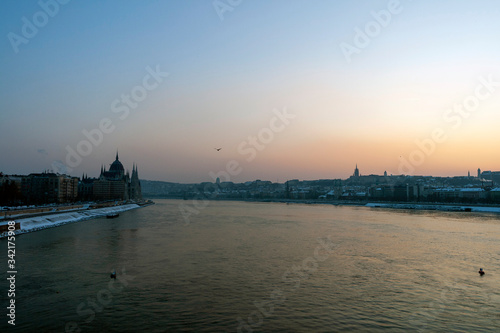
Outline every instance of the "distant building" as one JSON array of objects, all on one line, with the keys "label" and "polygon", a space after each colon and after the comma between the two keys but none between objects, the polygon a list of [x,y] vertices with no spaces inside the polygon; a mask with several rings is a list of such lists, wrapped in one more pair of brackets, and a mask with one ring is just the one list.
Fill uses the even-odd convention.
[{"label": "distant building", "polygon": [[498,188],[494,188],[489,191],[490,199],[495,202],[499,202],[500,200],[500,188],[496,187]]},{"label": "distant building", "polygon": [[22,183],[22,178],[25,176],[13,175],[7,175],[0,172],[0,205],[13,205],[18,204],[24,201],[23,197],[21,193]]},{"label": "distant building", "polygon": [[20,192],[21,190],[23,176],[24,177],[26,176],[18,175],[7,175],[0,172],[0,184],[11,183],[15,184],[15,185]]},{"label": "distant building", "polygon": [[22,178],[21,190],[28,203],[36,204],[51,203],[62,203],[76,201],[78,194],[78,178],[69,176],[46,172],[42,173],[34,173]]},{"label": "distant building", "polygon": [[86,175],[82,175],[82,177],[78,185],[78,196],[79,200],[86,201],[94,200],[93,199],[93,188],[96,178],[90,178]]},{"label": "distant building", "polygon": [[353,177],[357,177],[356,178],[360,176],[359,170],[357,166],[357,163],[354,171]]},{"label": "distant building", "polygon": [[461,188],[460,191],[460,197],[468,201],[476,201],[480,199],[485,199],[487,194],[483,188]]},{"label": "distant building", "polygon": [[480,173],[480,178],[484,180],[492,181],[494,185],[495,184],[500,184],[500,171],[484,171]]},{"label": "distant building", "polygon": [[142,195],[141,184],[138,175],[138,170],[136,165],[133,166],[132,174],[130,182],[130,189],[129,198],[133,200],[140,200],[142,199]]},{"label": "distant building", "polygon": [[101,172],[99,178],[93,182],[93,195],[96,200],[138,200],[142,198],[141,188],[137,169],[135,165],[133,167],[132,179],[127,171],[126,174],[122,164],[119,160],[118,154],[117,152],[115,160],[110,166],[108,171],[103,167],[101,167]]}]

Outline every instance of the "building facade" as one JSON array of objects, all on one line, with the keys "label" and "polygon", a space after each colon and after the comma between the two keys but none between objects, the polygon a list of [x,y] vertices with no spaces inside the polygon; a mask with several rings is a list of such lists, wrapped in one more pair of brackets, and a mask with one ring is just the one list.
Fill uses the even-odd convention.
[{"label": "building facade", "polygon": [[21,189],[23,195],[29,204],[58,203],[72,202],[76,200],[78,195],[78,177],[72,177],[67,175],[63,175],[47,172],[42,173],[34,173],[22,178]]}]

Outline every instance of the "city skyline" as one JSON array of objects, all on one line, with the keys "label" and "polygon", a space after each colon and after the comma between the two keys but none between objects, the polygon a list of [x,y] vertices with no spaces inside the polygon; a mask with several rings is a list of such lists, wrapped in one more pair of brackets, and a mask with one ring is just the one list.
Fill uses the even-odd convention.
[{"label": "city skyline", "polygon": [[[184,184],[195,184],[209,182],[217,183],[217,178],[219,182],[223,182],[242,183],[258,181],[269,181],[275,183],[285,183],[292,180],[306,181],[329,180],[334,180],[341,179],[345,180],[360,177],[370,176],[399,177],[403,176],[408,177],[424,177],[447,178],[462,177],[477,178],[481,178],[483,173],[500,173],[500,172],[493,169],[484,169],[478,168],[474,170],[468,170],[463,174],[447,174],[443,175],[421,174],[395,174],[387,172],[387,170],[378,173],[368,172],[363,173],[356,164],[350,173],[348,171],[345,177],[308,178],[303,178],[293,177],[285,179],[277,179],[257,178],[239,181],[234,180],[238,177],[232,176],[226,169],[209,173],[209,179],[202,180],[198,182],[187,182],[177,181],[170,179],[151,179],[138,177],[143,180],[175,183]],[[77,177],[80,179],[98,179],[99,175],[113,167],[115,160],[113,160],[113,163],[101,163],[99,171],[93,170],[89,172],[83,171],[81,175],[72,175],[60,173],[56,170],[50,169],[41,170],[28,173],[31,174],[52,173]],[[124,172],[127,174],[138,172],[139,166],[134,161],[132,171],[124,166]],[[22,174],[18,172],[8,173],[0,171],[4,176],[26,176],[29,174]],[[116,152],[115,159],[118,159],[118,152]]]},{"label": "city skyline", "polygon": [[213,174],[228,172],[232,181],[347,178],[358,164],[361,174],[399,174],[445,176],[475,175],[477,170],[499,170],[500,158],[495,153],[498,131],[500,99],[500,46],[496,41],[500,32],[500,5],[494,1],[466,2],[394,1],[328,2],[250,1],[165,2],[156,0],[136,2],[88,2],[44,0],[40,1],[6,1],[1,4],[2,64],[0,130],[2,137],[0,171],[6,174],[27,174],[50,170],[79,177],[84,173],[97,178],[99,169],[118,150],[122,159],[138,166],[142,179],[190,183],[213,181]]}]

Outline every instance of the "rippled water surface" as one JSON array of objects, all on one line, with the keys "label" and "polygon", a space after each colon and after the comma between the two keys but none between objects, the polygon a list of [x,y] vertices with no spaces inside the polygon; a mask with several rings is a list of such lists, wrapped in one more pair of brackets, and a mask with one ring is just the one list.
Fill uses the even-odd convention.
[{"label": "rippled water surface", "polygon": [[[16,237],[17,273],[16,288],[16,327],[7,326],[6,309],[6,279],[0,283],[4,310],[0,331],[39,332],[186,332],[270,332],[411,331],[500,332],[500,220],[498,215],[387,210],[343,206],[232,202],[211,202],[186,222],[178,207],[189,205],[191,201],[157,200],[155,205],[122,213],[118,219],[95,219],[22,235]],[[0,245],[6,258],[7,240],[2,238]],[[108,273],[116,268],[118,279],[111,280]],[[482,278],[477,273],[480,266],[487,272]]]}]

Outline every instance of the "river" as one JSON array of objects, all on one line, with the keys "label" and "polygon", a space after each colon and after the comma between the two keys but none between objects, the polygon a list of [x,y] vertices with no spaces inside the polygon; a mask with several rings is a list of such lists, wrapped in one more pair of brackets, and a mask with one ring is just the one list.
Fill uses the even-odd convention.
[{"label": "river", "polygon": [[[179,208],[191,206],[191,201],[158,199],[154,205],[121,213],[117,219],[99,218],[16,236],[15,328],[7,323],[7,280],[0,282],[4,313],[0,328],[2,332],[314,332],[426,332],[446,331],[461,332],[500,332],[500,215],[484,213],[420,211],[346,206],[212,201],[197,208],[188,221],[183,216]],[[1,252],[7,257],[7,239],[0,239]],[[487,273],[481,277],[477,272],[481,266]],[[112,270],[117,272],[117,280],[109,278]]]}]

